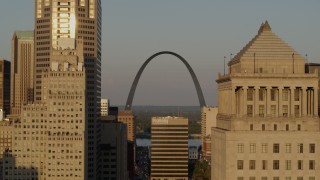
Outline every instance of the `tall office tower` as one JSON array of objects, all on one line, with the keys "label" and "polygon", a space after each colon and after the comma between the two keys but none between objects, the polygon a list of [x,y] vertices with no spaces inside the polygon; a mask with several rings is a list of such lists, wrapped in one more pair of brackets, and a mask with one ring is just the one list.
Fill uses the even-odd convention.
[{"label": "tall office tower", "polygon": [[[37,179],[41,180],[60,179],[78,179],[80,180],[87,179],[88,168],[86,165],[88,162],[88,146],[86,138],[86,133],[88,133],[88,114],[87,98],[86,94],[87,90],[86,73],[84,68],[83,47],[83,43],[81,39],[76,42],[59,42],[60,47],[59,50],[54,50],[50,56],[51,62],[49,71],[42,73],[42,98],[41,102],[23,105],[21,112],[21,118],[19,122],[15,122],[14,131],[12,139],[12,151],[13,163],[5,165],[5,169],[14,169],[14,171],[5,174],[4,179]],[[36,171],[32,174],[25,170],[32,167]]]},{"label": "tall office tower", "polygon": [[101,161],[99,169],[101,170],[101,179],[109,179],[124,180],[128,179],[127,162],[127,128],[125,124],[106,120],[107,121],[101,121],[101,128],[102,134],[101,132],[100,154],[101,154],[100,159]]},{"label": "tall office tower", "polygon": [[107,99],[101,99],[101,116],[108,116],[109,104],[109,100]]},{"label": "tall office tower", "polygon": [[96,175],[98,174],[97,161],[97,148],[99,140],[99,128],[96,120],[100,118],[101,79],[101,9],[101,0],[35,0],[35,87],[35,101],[41,101],[42,72],[48,71],[50,67],[50,57],[52,54],[52,50],[60,49],[59,48],[58,42],[73,41],[69,39],[83,39],[83,49],[84,63],[86,68],[87,82],[87,90],[86,94],[87,98],[88,116],[88,133],[86,138],[88,145],[88,179],[96,179]]},{"label": "tall office tower", "polygon": [[210,161],[211,159],[211,128],[216,127],[216,117],[218,112],[218,108],[214,107],[202,107],[201,110],[201,131],[202,149],[202,158],[207,160]]},{"label": "tall office tower", "polygon": [[11,114],[19,115],[21,110],[21,104],[24,102],[29,102],[33,101],[34,89],[33,90],[34,82],[34,31],[17,31],[13,34],[12,43],[12,50],[11,73],[11,90],[10,94],[11,108]]},{"label": "tall office tower", "polygon": [[305,59],[276,35],[266,20],[261,26],[256,36],[228,63],[229,73],[225,75],[219,75],[217,80],[218,86],[218,96],[219,108],[217,118],[217,127],[212,130],[212,180],[227,180],[232,179],[243,180],[247,179],[276,180],[282,179],[289,180],[300,180],[304,179],[313,180],[320,178],[320,155],[320,135],[318,111],[318,73],[305,74]]},{"label": "tall office tower", "polygon": [[10,113],[10,68],[11,64],[10,61],[5,60],[0,58],[0,109],[2,109],[6,115]]},{"label": "tall office tower", "polygon": [[177,180],[175,179],[184,180],[188,180],[188,119],[181,117],[153,117],[151,123],[151,180]]}]

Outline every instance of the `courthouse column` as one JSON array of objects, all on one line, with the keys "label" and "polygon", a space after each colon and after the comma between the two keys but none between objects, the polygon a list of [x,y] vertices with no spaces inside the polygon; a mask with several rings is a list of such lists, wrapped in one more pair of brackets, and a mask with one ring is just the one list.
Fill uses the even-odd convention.
[{"label": "courthouse column", "polygon": [[302,87],[302,96],[301,103],[302,101],[301,105],[302,111],[302,115],[300,116],[307,116],[307,97],[308,99],[307,93],[307,89],[306,87]]}]

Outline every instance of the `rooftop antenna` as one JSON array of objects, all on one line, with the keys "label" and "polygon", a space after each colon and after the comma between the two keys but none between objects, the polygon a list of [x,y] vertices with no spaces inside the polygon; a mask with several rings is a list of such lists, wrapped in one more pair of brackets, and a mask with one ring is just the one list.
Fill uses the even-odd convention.
[{"label": "rooftop antenna", "polygon": [[293,75],[295,73],[294,70],[294,54],[295,56],[294,52],[292,55],[293,67]]},{"label": "rooftop antenna", "polygon": [[[232,58],[232,55],[234,54],[230,53],[230,62]],[[229,73],[231,73],[231,66],[229,66]]]},{"label": "rooftop antenna", "polygon": [[310,65],[308,61],[308,54],[305,54],[305,58],[307,63],[307,73],[311,73],[309,71],[309,65]]},{"label": "rooftop antenna", "polygon": [[254,74],[255,72],[255,62],[256,58],[255,60],[256,54],[254,52]]},{"label": "rooftop antenna", "polygon": [[224,56],[224,76],[225,74],[225,62],[226,56]]}]

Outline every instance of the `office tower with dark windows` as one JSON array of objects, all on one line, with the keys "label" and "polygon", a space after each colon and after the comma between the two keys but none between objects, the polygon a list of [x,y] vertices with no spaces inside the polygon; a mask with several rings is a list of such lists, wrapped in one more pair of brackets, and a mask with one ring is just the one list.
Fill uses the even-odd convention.
[{"label": "office tower with dark windows", "polygon": [[10,112],[10,71],[11,65],[10,61],[5,60],[1,58],[0,59],[0,108],[4,113],[5,114],[9,114]]},{"label": "office tower with dark windows", "polygon": [[86,105],[88,113],[86,138],[88,146],[86,151],[88,159],[86,163],[87,167],[87,177],[90,179],[97,179],[96,175],[100,173],[97,167],[97,150],[99,138],[99,129],[97,121],[100,116],[101,76],[101,0],[35,0],[35,61],[34,98],[35,102],[41,102],[43,95],[42,96],[43,77],[44,73],[48,72],[50,68],[52,59],[50,59],[54,51],[67,48],[69,47],[62,47],[58,44],[72,44],[77,39],[81,39],[83,42],[83,51],[84,63],[86,74],[86,99],[87,97]]},{"label": "office tower with dark windows", "polygon": [[216,81],[218,85],[218,103],[217,127],[212,129],[212,180],[228,180],[232,179],[243,180],[304,180],[316,180],[320,178],[320,130],[318,112],[318,88],[319,76],[318,72],[305,73],[305,59],[273,32],[267,20],[260,27],[256,36],[228,63],[229,73],[225,75],[220,75]]},{"label": "office tower with dark windows", "polygon": [[19,115],[21,111],[21,103],[33,102],[34,91],[34,87],[33,89],[34,83],[34,31],[17,31],[13,33],[12,44],[12,49],[11,72],[11,89],[10,96],[11,106],[11,110],[10,114]]},{"label": "office tower with dark windows", "polygon": [[188,180],[188,159],[189,155],[188,148],[188,119],[181,117],[153,117],[151,123],[151,180],[167,180],[165,179],[174,180],[178,179],[181,180]]}]

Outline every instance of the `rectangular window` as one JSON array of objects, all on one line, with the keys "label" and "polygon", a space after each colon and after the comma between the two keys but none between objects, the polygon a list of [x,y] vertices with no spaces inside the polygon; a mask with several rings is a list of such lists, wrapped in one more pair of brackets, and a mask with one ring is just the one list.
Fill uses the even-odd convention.
[{"label": "rectangular window", "polygon": [[255,170],[255,160],[250,160],[249,163],[249,169],[251,170]]},{"label": "rectangular window", "polygon": [[310,170],[314,170],[315,168],[315,160],[309,160],[309,168]]},{"label": "rectangular window", "polygon": [[296,117],[300,116],[300,106],[298,105],[294,105],[294,112]]},{"label": "rectangular window", "polygon": [[268,180],[267,177],[261,177],[261,180]]},{"label": "rectangular window", "polygon": [[288,101],[288,99],[289,89],[285,88],[287,89],[283,89],[282,94],[282,101]]},{"label": "rectangular window", "polygon": [[286,170],[291,170],[291,160],[286,160]]},{"label": "rectangular window", "polygon": [[255,153],[256,151],[256,144],[252,143],[250,145],[250,153]]},{"label": "rectangular window", "polygon": [[298,160],[298,165],[297,163],[298,167],[298,170],[302,170],[303,168],[303,161],[302,160]]},{"label": "rectangular window", "polygon": [[247,91],[247,101],[253,101],[254,89],[253,88],[249,88]]},{"label": "rectangular window", "polygon": [[273,117],[276,116],[276,105],[271,105],[271,114]]},{"label": "rectangular window", "polygon": [[273,153],[279,153],[280,149],[279,144],[273,144]]},{"label": "rectangular window", "polygon": [[244,144],[240,143],[242,144],[238,144],[238,153],[244,153]]},{"label": "rectangular window", "polygon": [[277,89],[276,88],[272,88],[271,91],[271,101],[276,101],[276,93]]},{"label": "rectangular window", "polygon": [[286,177],[285,180],[291,180],[291,177]]},{"label": "rectangular window", "polygon": [[259,101],[264,101],[265,89],[266,88],[260,88],[259,91]]},{"label": "rectangular window", "polygon": [[262,160],[262,170],[267,170],[267,160]]},{"label": "rectangular window", "polygon": [[283,105],[282,108],[283,113],[283,117],[288,117],[288,105]]},{"label": "rectangular window", "polygon": [[297,177],[297,180],[303,180],[303,177]]},{"label": "rectangular window", "polygon": [[237,163],[237,169],[239,170],[243,170],[243,160],[238,160]]},{"label": "rectangular window", "polygon": [[315,180],[315,177],[313,176],[308,178],[310,179],[308,180]]},{"label": "rectangular window", "polygon": [[267,153],[268,151],[267,152],[268,148],[268,144],[264,143],[262,145],[262,153]]},{"label": "rectangular window", "polygon": [[279,177],[273,177],[273,180],[280,180]]},{"label": "rectangular window", "polygon": [[291,153],[291,144],[287,143],[286,146],[286,153]]},{"label": "rectangular window", "polygon": [[249,180],[255,180],[255,177],[249,177]]},{"label": "rectangular window", "polygon": [[300,143],[298,145],[298,153],[303,153],[303,145],[304,144]]},{"label": "rectangular window", "polygon": [[300,88],[296,88],[298,89],[294,89],[294,99],[295,101],[299,101],[300,99]]},{"label": "rectangular window", "polygon": [[264,105],[259,105],[259,117],[264,117]]},{"label": "rectangular window", "polygon": [[279,160],[273,160],[273,169],[275,170],[279,170]]},{"label": "rectangular window", "polygon": [[249,117],[253,117],[253,105],[247,105],[247,116]]},{"label": "rectangular window", "polygon": [[315,153],[315,144],[309,144],[309,153]]},{"label": "rectangular window", "polygon": [[237,177],[237,180],[244,180],[244,178],[242,177]]}]

